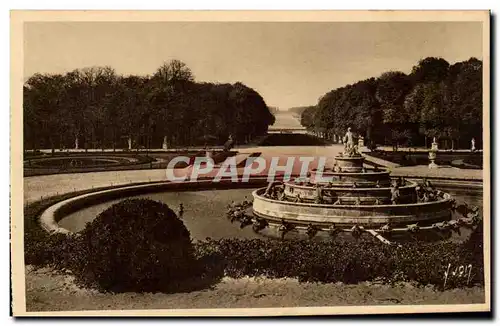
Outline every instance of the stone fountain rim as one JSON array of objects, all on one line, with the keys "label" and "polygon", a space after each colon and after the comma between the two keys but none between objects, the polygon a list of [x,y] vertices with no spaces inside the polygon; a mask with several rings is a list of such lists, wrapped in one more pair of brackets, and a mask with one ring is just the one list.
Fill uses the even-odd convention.
[{"label": "stone fountain rim", "polygon": [[[365,175],[363,176],[370,175],[381,175],[390,174],[392,170],[385,168],[378,168],[382,171],[372,172],[343,172],[323,171],[322,174],[327,175],[352,176],[355,175]],[[313,173],[317,173],[318,169],[314,168],[309,171],[309,172]]]},{"label": "stone fountain rim", "polygon": [[[340,191],[348,189],[353,190],[359,191],[359,190],[363,191],[367,191],[376,190],[376,191],[389,190],[392,188],[390,187],[382,187],[378,188],[374,187],[368,188],[355,187],[357,188],[347,187],[337,187],[339,188],[331,187],[324,187],[324,186],[320,189],[327,190],[335,190]],[[283,182],[283,184],[292,186],[296,188],[306,189],[310,190],[314,190],[318,188],[319,187],[313,186],[306,186],[294,184],[293,182]],[[413,181],[406,181],[412,184],[405,186],[400,186],[399,189],[409,189],[414,188],[418,186],[418,183]]]},{"label": "stone fountain rim", "polygon": [[340,205],[325,204],[307,203],[285,202],[268,198],[260,195],[259,192],[265,191],[267,188],[260,188],[252,191],[252,196],[261,200],[273,203],[287,205],[309,207],[328,208],[333,209],[344,208],[348,208],[352,209],[353,207],[358,208],[384,208],[417,207],[423,207],[434,206],[440,204],[444,204],[452,201],[452,197],[450,194],[443,192],[443,196],[444,198],[437,201],[428,202],[420,203],[398,204],[366,205]]},{"label": "stone fountain rim", "polygon": [[360,156],[335,156],[334,159],[337,160],[337,159],[342,160],[362,160],[366,159],[365,157],[360,154]]}]

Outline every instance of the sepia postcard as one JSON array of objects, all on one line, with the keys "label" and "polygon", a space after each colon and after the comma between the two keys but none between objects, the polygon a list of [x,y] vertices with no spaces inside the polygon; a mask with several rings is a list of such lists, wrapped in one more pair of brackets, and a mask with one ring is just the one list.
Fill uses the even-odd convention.
[{"label": "sepia postcard", "polygon": [[490,11],[11,11],[11,279],[13,316],[265,316],[392,314],[458,312],[491,312],[490,221]]}]

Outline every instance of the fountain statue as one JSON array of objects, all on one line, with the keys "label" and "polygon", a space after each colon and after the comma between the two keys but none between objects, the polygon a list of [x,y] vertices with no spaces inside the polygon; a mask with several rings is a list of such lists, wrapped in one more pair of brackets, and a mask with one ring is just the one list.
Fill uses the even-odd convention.
[{"label": "fountain statue", "polygon": [[364,137],[360,135],[358,138],[358,148],[363,148],[365,146],[364,141]]},{"label": "fountain statue", "polygon": [[354,136],[352,132],[351,133],[351,128],[349,127],[343,139],[344,147],[344,151],[343,155],[346,156],[351,157],[359,155],[357,148],[354,141]]},{"label": "fountain statue", "polygon": [[[309,171],[309,181],[305,183],[298,183],[291,181],[284,181],[281,185],[282,193],[278,198],[272,195],[272,185],[253,191],[254,199],[252,209],[255,217],[266,221],[268,226],[260,231],[273,236],[277,235],[275,231],[284,225],[293,226],[293,231],[308,231],[312,236],[312,229],[332,233],[332,224],[336,229],[354,233],[367,232],[380,239],[377,230],[384,229],[387,233],[417,231],[413,225],[418,225],[419,230],[432,229],[433,223],[451,220],[453,200],[449,194],[434,189],[427,180],[420,188],[415,182],[400,178],[392,180],[389,170],[364,166],[364,156],[358,153],[354,141],[354,137],[349,127],[343,139],[344,151],[335,157],[336,164],[331,168],[320,171],[313,169]],[[386,225],[390,225],[390,231]]]},{"label": "fountain statue", "polygon": [[162,147],[163,150],[167,150],[168,148],[168,141],[167,136],[164,136],[163,140]]},{"label": "fountain statue", "polygon": [[234,141],[232,135],[229,135],[229,137],[225,144],[224,145],[224,150],[225,152],[229,151],[233,148],[234,144]]}]

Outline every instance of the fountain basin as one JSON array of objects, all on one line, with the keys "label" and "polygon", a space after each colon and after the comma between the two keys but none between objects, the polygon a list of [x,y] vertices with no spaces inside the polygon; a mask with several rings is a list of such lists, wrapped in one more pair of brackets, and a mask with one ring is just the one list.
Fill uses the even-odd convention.
[{"label": "fountain basin", "polygon": [[339,227],[356,225],[368,228],[377,228],[389,223],[394,227],[417,223],[421,226],[429,225],[439,221],[450,220],[452,201],[450,195],[443,193],[442,199],[432,202],[391,205],[340,205],[305,203],[298,203],[271,199],[263,196],[266,189],[262,188],[253,192],[253,213],[257,216],[265,219],[271,224],[280,224],[284,221],[298,226],[312,224],[322,228],[327,228],[334,224]]}]

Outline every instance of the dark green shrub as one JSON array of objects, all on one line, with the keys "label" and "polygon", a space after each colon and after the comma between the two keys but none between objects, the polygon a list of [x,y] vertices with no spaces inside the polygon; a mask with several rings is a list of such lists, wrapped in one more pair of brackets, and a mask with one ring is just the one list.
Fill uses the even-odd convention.
[{"label": "dark green shrub", "polygon": [[189,232],[182,222],[168,206],[162,203],[144,199],[129,199],[114,205],[103,212],[84,229],[74,240],[71,248],[62,251],[72,252],[61,259],[60,267],[66,265],[72,270],[78,280],[88,286],[96,285],[102,290],[117,292],[128,291],[143,292],[166,291],[170,288],[178,286],[180,282],[190,276],[195,269],[196,262]]},{"label": "dark green shrub", "polygon": [[54,265],[54,263],[58,261],[61,255],[61,249],[69,240],[67,236],[63,234],[55,234],[51,235],[45,235],[39,239],[41,240],[33,241],[28,245],[26,246],[25,255],[25,260],[27,264],[33,265],[37,267],[41,267],[47,265]]},{"label": "dark green shrub", "polygon": [[[468,249],[464,249],[463,245],[449,242],[435,243],[407,243],[400,246],[390,246],[364,238],[354,242],[337,239],[334,241],[318,242],[303,240],[289,240],[285,241],[252,239],[253,240],[221,239],[197,243],[196,248],[199,255],[216,256],[223,260],[225,274],[236,278],[244,276],[265,276],[273,278],[289,277],[308,282],[342,282],[348,284],[353,284],[365,281],[382,281],[386,283],[392,283],[400,281],[411,281],[423,285],[430,284],[441,290],[444,286],[445,274],[461,266],[468,266],[473,256]],[[468,280],[467,277],[447,277],[446,289],[484,283],[482,276],[483,266],[482,260],[476,260],[475,270],[480,273],[479,277]]]}]

